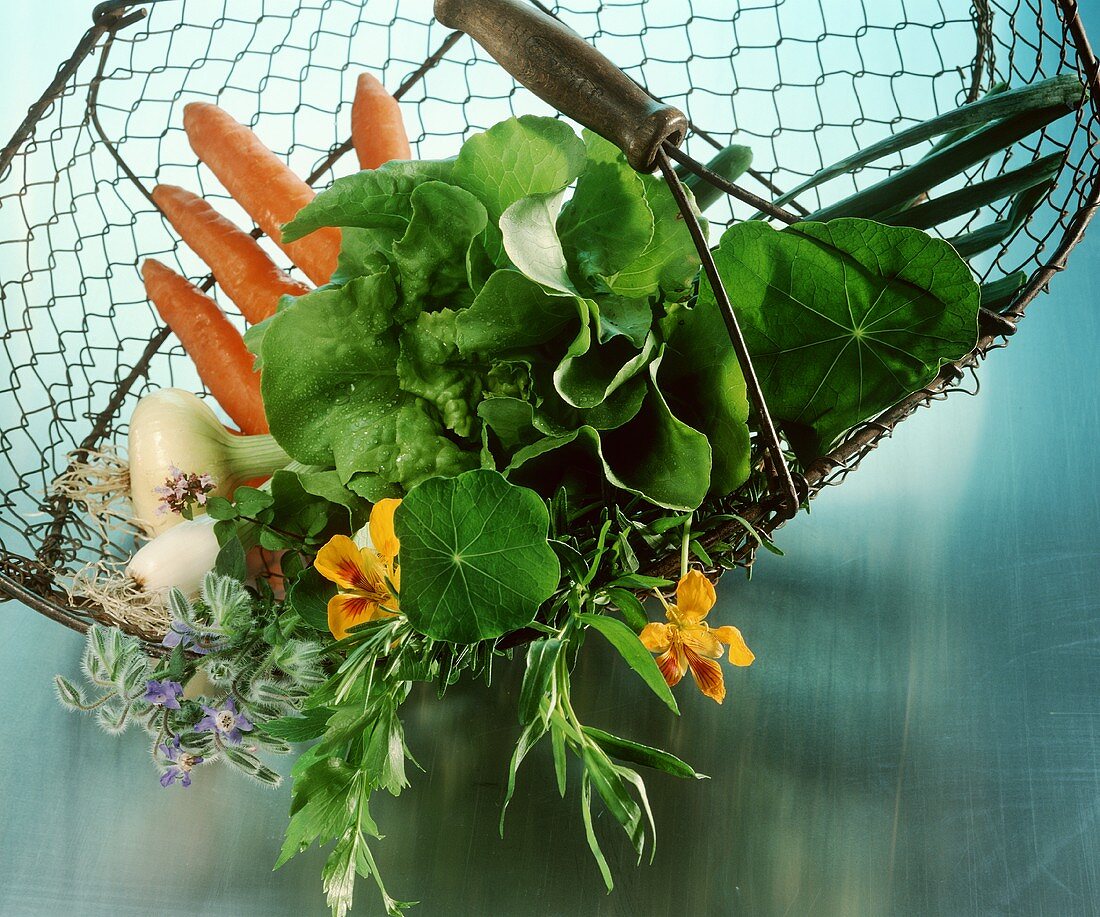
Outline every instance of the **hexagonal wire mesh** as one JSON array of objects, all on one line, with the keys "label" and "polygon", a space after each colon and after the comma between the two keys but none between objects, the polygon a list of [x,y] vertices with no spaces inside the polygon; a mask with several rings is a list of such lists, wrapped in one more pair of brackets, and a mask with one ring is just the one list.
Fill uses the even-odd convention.
[{"label": "hexagonal wire mesh", "polygon": [[[182,129],[182,107],[191,100],[217,100],[319,188],[354,169],[345,139],[356,75],[367,69],[400,95],[413,147],[419,157],[450,156],[465,137],[515,113],[555,114],[512,80],[473,42],[395,0],[224,0],[220,4],[170,0],[99,4],[91,31],[0,159],[0,281],[4,318],[0,375],[3,512],[0,516],[0,591],[78,629],[98,608],[66,602],[56,576],[112,550],[107,538],[84,520],[80,508],[49,490],[74,450],[92,450],[121,436],[136,399],[151,387],[171,384],[199,390],[192,365],[147,304],[137,267],[143,256],[157,256],[210,287],[206,270],[169,229],[146,193],[158,181],[198,190],[243,226],[251,223],[211,176],[197,165]],[[741,0],[730,12],[729,0],[610,0],[598,4],[576,0],[550,9],[643,85],[687,112],[695,127],[686,148],[699,158],[734,140],[754,148],[753,189],[770,196],[858,148],[981,94],[998,79],[1021,85],[1063,71],[1075,72],[1093,89],[1091,102],[1078,112],[966,174],[967,182],[1001,171],[1009,160],[1060,152],[1066,160],[1058,182],[1023,228],[978,267],[986,279],[1025,269],[1032,279],[1004,312],[1012,322],[1061,267],[1097,206],[1100,76],[1072,0],[882,0],[833,4],[824,0]],[[828,456],[805,470],[810,493],[837,481],[914,409],[955,389],[986,352],[1004,343],[1006,326],[992,325],[973,355],[943,371],[932,385],[854,431]],[[809,209],[840,198],[925,153],[926,145],[874,164],[799,199]],[[734,525],[713,535],[724,542],[723,566],[750,561],[755,543]],[[774,504],[739,496],[730,505],[765,532],[782,522]],[[707,214],[717,224],[749,215],[743,206],[722,201]],[[992,220],[1005,211],[1001,204],[955,222],[953,233]],[[278,249],[262,240],[277,261],[286,263]]]}]

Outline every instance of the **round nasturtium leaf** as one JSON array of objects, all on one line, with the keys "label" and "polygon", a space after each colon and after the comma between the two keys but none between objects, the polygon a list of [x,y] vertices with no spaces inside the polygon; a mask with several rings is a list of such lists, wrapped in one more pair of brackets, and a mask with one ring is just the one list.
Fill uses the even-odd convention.
[{"label": "round nasturtium leaf", "polygon": [[[805,221],[779,231],[755,220],[736,224],[726,231],[715,254],[716,264],[734,307],[770,412],[804,464],[825,453],[843,433],[931,383],[944,363],[964,357],[977,343],[980,290],[967,264],[948,243],[913,228],[886,225],[865,219],[839,218],[826,222]],[[714,308],[714,293],[704,281],[699,298],[704,307]]]},{"label": "round nasturtium leaf", "polygon": [[458,643],[471,643],[497,637],[531,623],[539,606],[553,593],[560,579],[559,561],[548,543],[549,516],[544,501],[532,490],[508,483],[497,471],[473,470],[451,478],[431,478],[412,488],[395,514],[395,527],[400,543],[400,607],[414,629],[430,638]]}]

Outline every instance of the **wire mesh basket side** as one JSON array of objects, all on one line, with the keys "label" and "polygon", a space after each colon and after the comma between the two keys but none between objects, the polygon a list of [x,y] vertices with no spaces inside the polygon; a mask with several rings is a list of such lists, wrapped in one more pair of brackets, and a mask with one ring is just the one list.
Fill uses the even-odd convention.
[{"label": "wire mesh basket side", "polygon": [[[355,76],[368,68],[392,89],[400,86],[414,150],[419,157],[450,156],[463,138],[513,113],[554,114],[503,75],[469,39],[398,10],[397,2],[251,0],[213,7],[180,0],[102,4],[58,96],[30,118],[34,136],[9,148],[0,186],[0,247],[5,265],[3,346],[11,378],[0,394],[16,407],[0,428],[6,477],[0,521],[0,590],[76,627],[97,608],[65,609],[54,576],[110,549],[66,498],[44,496],[73,448],[89,450],[124,434],[129,408],[155,382],[199,390],[192,367],[144,300],[137,272],[139,258],[158,256],[197,281],[206,269],[178,243],[142,190],[159,181],[184,185],[204,194],[239,223],[247,219],[193,158],[180,127],[182,106],[195,99],[217,100],[319,187],[353,169],[344,135]],[[1032,279],[1006,313],[1013,321],[1061,267],[1097,206],[1097,142],[1100,83],[1073,0],[976,0],[973,7],[930,0],[868,7],[802,0],[741,5],[733,13],[719,0],[674,0],[659,5],[627,0],[590,9],[551,8],[650,90],[685,110],[697,127],[687,146],[698,158],[736,138],[758,152],[753,177],[764,195],[792,185],[843,153],[980,94],[998,78],[1021,83],[1069,69],[1093,85],[1092,101],[1071,125],[1058,125],[967,174],[968,182],[1001,171],[1009,159],[1064,151],[1067,163],[1057,187],[1025,226],[979,269],[985,278],[1027,267]],[[850,433],[833,452],[806,471],[811,494],[840,481],[895,425],[922,405],[956,390],[983,355],[1006,340],[995,328],[964,363],[946,367],[933,385]],[[848,186],[812,192],[802,203],[811,208],[873,183],[910,160],[900,156],[857,172]],[[750,562],[756,541],[734,527],[716,534],[724,565]],[[740,501],[736,509],[765,532],[777,523],[773,505]],[[707,214],[718,226],[748,213],[724,202]],[[960,220],[951,229],[958,232],[1003,214],[1004,205]]]}]

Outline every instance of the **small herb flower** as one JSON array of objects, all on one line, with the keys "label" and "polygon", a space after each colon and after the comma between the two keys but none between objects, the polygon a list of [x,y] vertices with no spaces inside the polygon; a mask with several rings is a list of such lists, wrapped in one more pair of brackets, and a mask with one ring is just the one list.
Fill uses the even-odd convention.
[{"label": "small herb flower", "polygon": [[181,749],[180,737],[176,734],[170,743],[161,743],[158,747],[158,751],[170,763],[160,777],[160,782],[163,787],[167,787],[178,781],[182,787],[189,787],[191,783],[191,770],[205,760],[202,756],[190,754]]},{"label": "small herb flower", "polygon": [[214,732],[217,737],[235,745],[240,744],[242,740],[242,732],[248,732],[254,728],[252,723],[242,714],[238,712],[233,697],[228,697],[220,707],[201,706],[206,715],[194,727],[197,732]]},{"label": "small herb flower", "polygon": [[704,620],[717,600],[713,584],[697,570],[692,570],[678,581],[675,604],[671,604],[658,592],[658,597],[664,606],[668,623],[648,623],[640,635],[641,642],[652,652],[661,654],[656,661],[668,685],[675,686],[689,668],[700,691],[720,704],[725,696],[724,674],[716,661],[724,654],[722,644],[729,645],[729,661],[736,666],[750,666],[755,658],[737,627],[727,626],[711,629]]},{"label": "small herb flower", "polygon": [[338,639],[344,639],[351,627],[377,618],[391,616],[399,612],[397,591],[400,584],[400,571],[396,561],[400,546],[393,527],[394,512],[401,501],[393,498],[380,500],[372,509],[369,522],[370,547],[360,549],[351,538],[341,535],[334,536],[318,553],[313,565],[320,574],[338,585],[341,591],[328,602],[328,622],[331,633]]},{"label": "small herb flower", "polygon": [[188,623],[176,617],[172,622],[168,631],[162,640],[162,645],[171,648],[182,645],[183,649],[192,651],[198,655],[205,655],[221,648],[221,642],[214,636],[196,632]]},{"label": "small herb flower", "polygon": [[176,710],[180,709],[179,699],[183,692],[182,684],[169,680],[148,680],[145,694],[142,699],[150,704]]},{"label": "small herb flower", "polygon": [[205,505],[209,494],[216,486],[210,474],[186,473],[173,464],[170,469],[170,476],[165,481],[164,485],[154,488],[154,492],[160,497],[160,503],[157,508],[157,515],[163,515],[169,512],[183,514],[184,509],[194,504]]}]

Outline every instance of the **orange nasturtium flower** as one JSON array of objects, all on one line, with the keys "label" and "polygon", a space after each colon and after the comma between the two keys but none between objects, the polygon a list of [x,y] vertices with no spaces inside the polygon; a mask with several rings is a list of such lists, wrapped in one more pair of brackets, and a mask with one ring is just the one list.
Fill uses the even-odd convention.
[{"label": "orange nasturtium flower", "polygon": [[340,590],[328,603],[328,625],[334,637],[342,640],[353,626],[382,617],[390,617],[399,612],[397,591],[400,587],[399,565],[395,564],[400,545],[393,528],[394,513],[401,500],[388,498],[377,502],[371,510],[368,529],[372,547],[359,548],[351,538],[343,535],[335,535],[319,551],[314,562],[315,569],[323,576],[337,585]]},{"label": "orange nasturtium flower", "polygon": [[668,623],[648,623],[640,635],[641,642],[652,652],[661,654],[656,661],[668,685],[675,686],[689,668],[699,689],[720,704],[725,696],[724,675],[717,661],[723,654],[722,644],[729,644],[729,662],[739,666],[750,666],[755,658],[736,626],[723,626],[712,630],[704,620],[716,601],[714,585],[699,571],[692,570],[679,580],[676,592],[676,604],[670,604],[661,593],[657,593],[665,609]]}]

